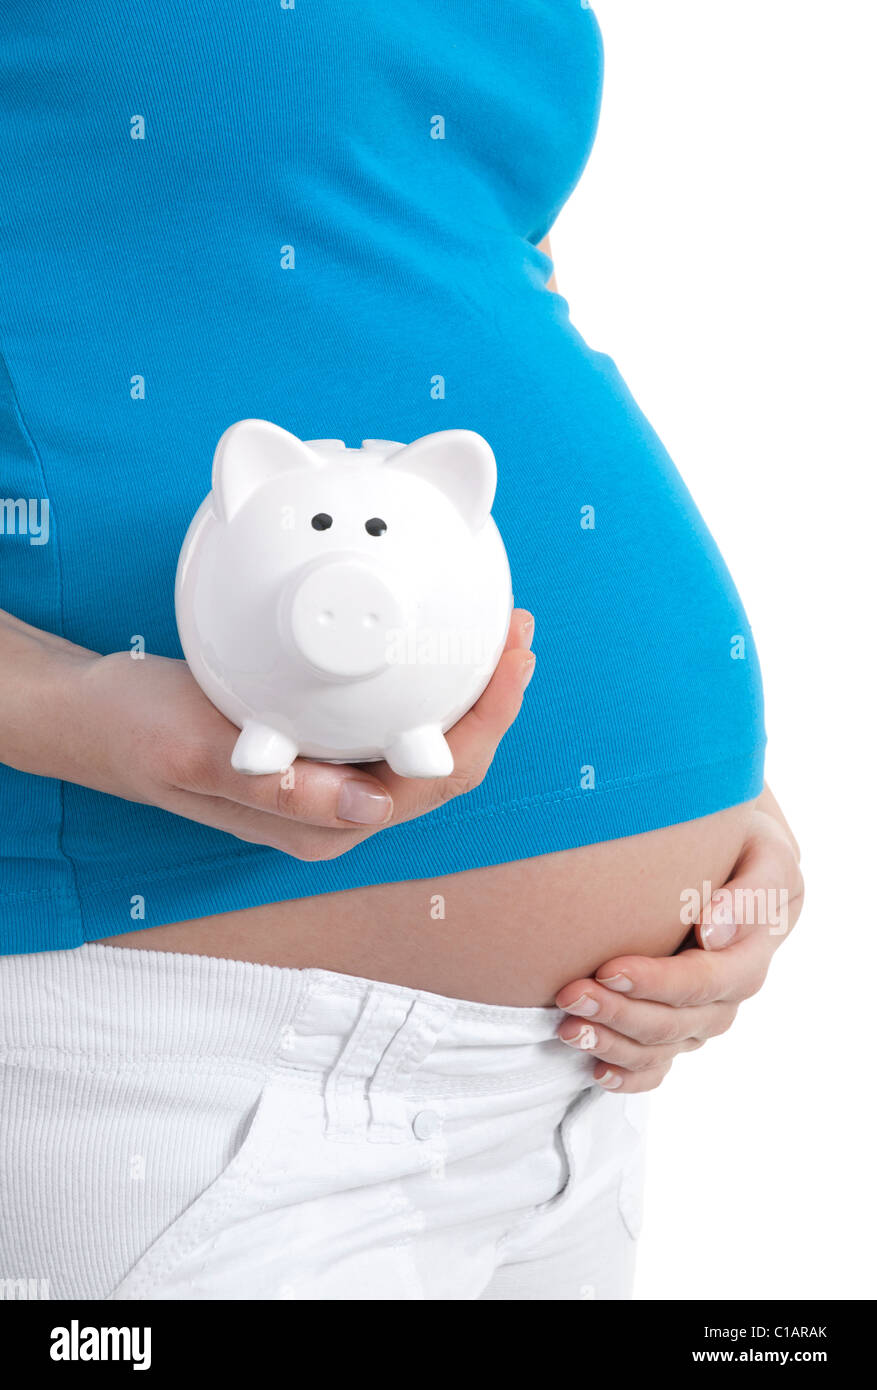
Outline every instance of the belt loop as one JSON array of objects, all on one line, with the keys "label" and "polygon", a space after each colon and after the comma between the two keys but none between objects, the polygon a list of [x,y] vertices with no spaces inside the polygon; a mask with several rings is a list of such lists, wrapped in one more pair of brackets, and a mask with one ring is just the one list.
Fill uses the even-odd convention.
[{"label": "belt loop", "polygon": [[401,1140],[410,1137],[411,1129],[407,1104],[403,1091],[404,1084],[432,1051],[438,1038],[455,1011],[454,1003],[421,998],[414,1001],[405,1020],[386,1049],[375,1071],[368,1089],[368,1099],[372,1120],[372,1137],[376,1141]]},{"label": "belt loop", "polygon": [[386,1046],[388,1036],[393,1037],[404,1023],[409,1007],[405,1001],[370,985],[360,1015],[337,1061],[327,1077],[324,1092],[326,1112],[326,1134],[336,1138],[352,1138],[364,1135],[370,1118],[366,1089]]}]

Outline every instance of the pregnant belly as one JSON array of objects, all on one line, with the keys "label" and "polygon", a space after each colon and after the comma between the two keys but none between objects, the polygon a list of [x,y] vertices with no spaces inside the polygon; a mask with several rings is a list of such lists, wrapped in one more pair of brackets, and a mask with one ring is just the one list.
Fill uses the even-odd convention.
[{"label": "pregnant belly", "polygon": [[688,822],[617,840],[444,877],[378,885],[187,921],[104,939],[111,945],[217,956],[289,967],[316,967],[483,1002],[525,1006],[551,1004],[557,990],[570,979],[589,974],[613,955],[624,953],[659,955],[672,953],[689,932],[682,920],[682,894],[709,882],[716,888],[728,879],[744,840],[752,813],[752,802]]}]

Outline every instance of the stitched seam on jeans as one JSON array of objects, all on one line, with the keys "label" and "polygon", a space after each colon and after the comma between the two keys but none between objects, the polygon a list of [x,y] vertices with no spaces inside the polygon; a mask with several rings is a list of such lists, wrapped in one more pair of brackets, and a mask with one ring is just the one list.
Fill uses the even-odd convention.
[{"label": "stitched seam on jeans", "polygon": [[133,1072],[158,1064],[168,1071],[215,1069],[217,1063],[222,1063],[222,1073],[245,1076],[264,1075],[271,1061],[269,1056],[262,1063],[255,1059],[251,1062],[243,1061],[231,1055],[218,1053],[196,1058],[188,1053],[171,1055],[158,1053],[140,1054],[136,1058],[96,1057],[89,1053],[57,1048],[22,1047],[0,1049],[0,1065],[12,1068],[33,1066],[62,1072],[75,1071],[79,1074]]},{"label": "stitched seam on jeans", "polygon": [[[552,1006],[507,1006],[484,1004],[477,1001],[457,1000],[446,1000],[446,996],[434,995],[435,1002],[440,1005],[446,1002],[453,1007],[448,1010],[458,1017],[471,1015],[513,1022],[522,1022],[527,1016],[534,1017],[555,1013],[560,1018],[564,1012]],[[331,998],[334,993],[358,996],[363,993],[362,983],[349,980],[341,975],[325,981],[318,977],[332,973],[316,970],[312,973],[307,973],[310,968],[305,968],[310,991],[317,997]],[[393,986],[382,982],[365,980],[364,985],[377,984],[387,995],[419,997],[428,991],[417,991],[408,986]]]},{"label": "stitched seam on jeans", "polygon": [[[401,1071],[407,1079],[416,1068],[409,1068],[408,1064],[415,1051],[425,1040],[424,1029],[428,1028],[434,1037],[425,1056],[431,1052],[435,1042],[436,1031],[428,1023],[427,1019],[419,1019],[417,1010],[420,1000],[414,999],[405,1018],[394,1036],[388,1043],[367,1084],[368,1092],[399,1094],[400,1088],[397,1083]],[[400,1031],[408,1030],[401,1040],[399,1048],[393,1061],[384,1068],[385,1060],[389,1051],[395,1045]],[[381,1086],[375,1086],[374,1082],[381,1072]]]},{"label": "stitched seam on jeans", "polygon": [[264,1165],[264,1156],[254,1155],[247,1160],[244,1153],[255,1131],[266,1094],[275,1076],[271,1072],[261,1091],[252,1123],[241,1147],[228,1164],[194,1201],[190,1209],[179,1216],[168,1232],[158,1238],[157,1245],[161,1246],[150,1260],[150,1251],[145,1252],[135,1269],[126,1276],[116,1288],[129,1284],[128,1293],[148,1288],[171,1272],[198,1244],[210,1226],[216,1229],[216,1218],[226,1212],[239,1192],[245,1192]]},{"label": "stitched seam on jeans", "polygon": [[[474,1078],[470,1079],[438,1078],[421,1081],[407,1081],[403,1088],[392,1093],[413,1099],[430,1097],[451,1099],[482,1095],[499,1095],[523,1091],[538,1091],[555,1080],[570,1078],[570,1072],[565,1066],[549,1067],[542,1065],[504,1077]],[[287,1069],[287,1075],[291,1072],[303,1078],[316,1077],[319,1083],[325,1074],[317,1070],[311,1071],[303,1067],[293,1067]],[[582,1071],[582,1085],[584,1089],[589,1079],[589,1073]],[[558,1042],[558,1049],[563,1045]]]},{"label": "stitched seam on jeans", "polygon": [[[157,1248],[152,1259],[148,1250],[116,1288],[130,1284],[127,1291],[147,1290],[174,1269],[197,1245],[211,1225],[215,1230],[217,1214],[220,1218],[239,1193],[246,1193],[264,1168],[266,1159],[265,1146],[248,1157],[247,1150],[255,1140],[256,1132],[269,1091],[273,1084],[282,1082],[286,1069],[286,1059],[280,1057],[266,1074],[250,1127],[241,1147],[222,1171],[195,1201],[188,1214],[183,1213],[159,1241],[162,1245],[161,1253]],[[299,974],[290,1019],[292,1028],[306,1002],[310,987],[309,977]]]},{"label": "stitched seam on jeans", "polygon": [[556,1129],[559,1133],[559,1140],[565,1176],[559,1189],[548,1199],[533,1206],[497,1240],[496,1249],[498,1257],[510,1242],[540,1216],[551,1213],[562,1207],[572,1194],[577,1174],[574,1153],[568,1132],[583,1110],[590,1109],[596,1098],[609,1094],[599,1090],[595,1084],[573,1100]]},{"label": "stitched seam on jeans", "polygon": [[369,1077],[348,1071],[349,1063],[359,1055],[368,1055],[373,1039],[386,1030],[386,1021],[382,1015],[380,993],[376,988],[366,991],[359,1017],[345,1040],[339,1058],[326,1074],[324,1091],[326,1103],[325,1133],[332,1136],[361,1135],[365,1128],[364,1120],[352,1123],[342,1120],[343,1100],[361,1091],[362,1113],[366,1114],[366,1088]]}]

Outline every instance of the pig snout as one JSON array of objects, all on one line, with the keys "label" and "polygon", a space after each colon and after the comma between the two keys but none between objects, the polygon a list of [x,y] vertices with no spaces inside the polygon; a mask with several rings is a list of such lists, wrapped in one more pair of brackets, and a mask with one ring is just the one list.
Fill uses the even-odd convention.
[{"label": "pig snout", "polygon": [[354,680],[376,674],[389,664],[388,654],[393,630],[402,627],[404,620],[404,605],[385,579],[364,563],[336,558],[319,563],[300,578],[289,595],[287,613],[293,642],[304,659],[323,677],[339,680]]}]

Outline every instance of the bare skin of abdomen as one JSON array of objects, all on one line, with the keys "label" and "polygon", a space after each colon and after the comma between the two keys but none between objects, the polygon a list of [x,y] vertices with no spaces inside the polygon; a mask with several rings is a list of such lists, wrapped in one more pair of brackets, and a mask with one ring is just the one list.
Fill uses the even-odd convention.
[{"label": "bare skin of abdomen", "polygon": [[444,877],[385,884],[257,907],[104,938],[109,945],[216,956],[288,967],[316,967],[482,1002],[524,1006],[552,1004],[557,990],[574,977],[587,976],[613,956],[631,953],[658,956],[673,953],[689,932],[682,920],[681,894],[710,882],[714,890],[728,880],[744,841],[752,813],[752,802],[696,820],[627,838]]}]

